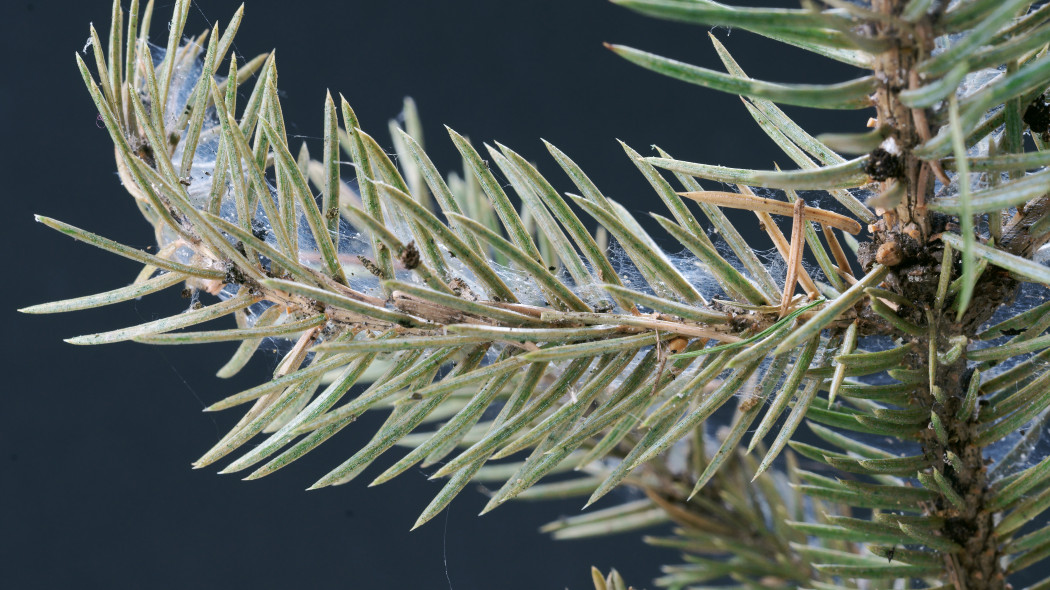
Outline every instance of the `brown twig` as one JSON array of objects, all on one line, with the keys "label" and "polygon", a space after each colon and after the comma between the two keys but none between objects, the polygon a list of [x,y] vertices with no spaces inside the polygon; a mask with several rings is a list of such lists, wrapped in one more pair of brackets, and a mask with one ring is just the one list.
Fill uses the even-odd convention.
[{"label": "brown twig", "polygon": [[[677,193],[681,196],[700,202],[717,206],[749,210],[753,211],[785,216],[794,216],[794,207],[791,203],[745,194],[721,191],[698,191]],[[840,214],[808,206],[805,211],[805,219],[838,228],[854,235],[859,234],[862,228],[860,223],[854,219]]]}]

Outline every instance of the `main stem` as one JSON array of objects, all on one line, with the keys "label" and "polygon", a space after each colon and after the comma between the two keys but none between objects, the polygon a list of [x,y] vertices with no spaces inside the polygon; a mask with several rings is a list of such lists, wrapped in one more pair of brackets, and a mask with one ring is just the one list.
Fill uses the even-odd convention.
[{"label": "main stem", "polygon": [[[900,312],[915,324],[926,327],[927,337],[910,337],[925,352],[911,359],[913,367],[929,372],[929,383],[916,389],[912,403],[928,409],[941,428],[921,428],[919,442],[943,482],[951,488],[923,508],[926,514],[943,520],[939,535],[964,548],[959,552],[944,555],[947,579],[959,590],[1004,589],[1005,576],[994,532],[994,514],[986,508],[989,486],[983,448],[977,444],[977,410],[960,412],[972,374],[962,356],[950,361],[943,356],[961,336],[972,340],[977,328],[1016,286],[997,284],[993,290],[977,288],[970,311],[959,321],[950,305],[936,310],[935,297],[944,248],[933,236],[946,228],[945,219],[932,217],[925,206],[932,194],[935,175],[943,174],[936,163],[924,162],[912,154],[912,149],[930,136],[925,111],[909,108],[899,101],[899,92],[931,81],[921,79],[913,67],[931,54],[933,39],[931,23],[936,16],[926,16],[910,30],[894,30],[890,20],[876,27],[876,35],[897,40],[897,47],[878,56],[874,74],[882,83],[874,96],[880,125],[891,127],[893,142],[877,156],[897,156],[896,177],[881,182],[884,191],[894,182],[904,183],[906,188],[899,204],[881,212],[882,218],[874,225],[874,259],[893,268],[887,283],[917,305],[910,311],[903,305]],[[873,9],[885,14],[897,14],[907,2],[903,0],[873,0]]]}]

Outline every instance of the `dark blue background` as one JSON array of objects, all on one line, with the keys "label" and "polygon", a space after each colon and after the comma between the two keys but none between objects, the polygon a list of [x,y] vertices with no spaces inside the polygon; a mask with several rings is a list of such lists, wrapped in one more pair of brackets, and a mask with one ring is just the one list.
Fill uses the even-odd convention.
[{"label": "dark blue background", "polygon": [[[33,224],[32,213],[48,215],[138,247],[150,246],[153,236],[115,176],[112,149],[73,63],[93,21],[107,35],[110,5],[106,0],[56,2],[9,0],[0,11],[0,166],[3,172],[4,286],[0,437],[0,586],[8,588],[455,588],[589,588],[589,566],[618,567],[636,586],[648,585],[662,563],[675,563],[677,554],[644,546],[637,534],[581,542],[552,542],[535,529],[560,515],[576,514],[582,502],[509,505],[478,519],[484,496],[467,489],[445,515],[412,534],[407,530],[438,487],[417,469],[377,489],[366,489],[367,475],[345,486],[307,493],[302,489],[365,442],[379,422],[361,420],[311,455],[276,475],[255,483],[188,467],[236,420],[235,414],[201,415],[202,406],[265,379],[275,359],[261,356],[233,383],[213,377],[234,346],[178,348],[123,344],[94,348],[66,345],[61,338],[134,324],[185,308],[174,290],[110,309],[47,317],[19,315],[14,308],[116,288],[132,280],[137,266]],[[317,150],[325,88],[345,94],[368,131],[380,138],[407,94],[418,101],[431,154],[443,171],[459,165],[441,124],[448,124],[476,142],[498,140],[537,162],[561,190],[573,189],[538,141],[545,137],[578,161],[607,194],[640,214],[660,204],[615,141],[618,137],[645,154],[654,143],[687,160],[763,168],[790,163],[752,122],[738,98],[668,80],[630,65],[601,47],[602,41],[628,44],[718,68],[706,29],[647,19],[599,0],[333,2],[250,0],[235,50],[247,58],[275,47],[289,132],[306,136]],[[723,28],[715,31],[751,75],[778,81],[843,80],[854,76],[848,68]],[[790,108],[812,131],[861,130],[868,112],[834,114]],[[201,31],[209,19],[227,22],[237,2],[202,0],[195,5],[188,32]],[[173,1],[158,2],[153,40],[163,42]]]}]

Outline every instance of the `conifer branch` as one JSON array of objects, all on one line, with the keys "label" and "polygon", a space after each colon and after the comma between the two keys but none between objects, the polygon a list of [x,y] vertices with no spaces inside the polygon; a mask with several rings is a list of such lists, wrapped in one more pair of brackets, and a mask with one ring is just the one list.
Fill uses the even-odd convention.
[{"label": "conifer branch", "polygon": [[[133,284],[99,294],[25,308],[26,313],[54,313],[119,303],[181,283],[216,297],[208,306],[140,325],[68,339],[78,345],[129,340],[166,345],[229,341],[242,343],[218,375],[235,375],[265,337],[291,342],[272,380],[213,403],[211,411],[252,403],[241,419],[195,466],[235,457],[221,472],[252,470],[246,480],[269,475],[316,448],[368,410],[387,412],[379,432],[311,487],[347,484],[395,445],[409,452],[372,482],[383,483],[417,464],[441,465],[434,477],[449,479],[415,526],[433,518],[471,481],[502,482],[485,511],[512,499],[589,497],[588,505],[621,484],[642,489],[646,498],[546,526],[558,538],[580,538],[675,522],[674,535],[647,541],[686,553],[689,564],[668,567],[656,584],[674,588],[737,584],[741,587],[887,588],[920,580],[923,586],[999,590],[1023,579],[1042,589],[1049,552],[1050,467],[1027,456],[1050,417],[1046,244],[1050,236],[1050,109],[1043,97],[1050,88],[1049,11],[1022,0],[939,3],[917,0],[828,1],[791,10],[751,9],[682,0],[614,0],[617,4],[657,17],[710,26],[734,26],[870,70],[851,82],[822,86],[754,81],[716,40],[726,74],[616,44],[613,52],[652,71],[743,97],[746,109],[800,169],[758,172],[625,151],[672,215],[653,217],[693,258],[670,257],[625,207],[607,198],[566,153],[547,145],[579,196],[504,145],[477,147],[450,128],[449,135],[471,175],[464,184],[442,176],[422,147],[415,104],[406,101],[406,127],[392,127],[396,165],[344,99],[325,95],[322,159],[288,142],[272,54],[223,68],[243,12],[194,40],[183,40],[189,1],[176,2],[164,52],[155,56],[147,44],[151,11],[125,13],[117,0],[107,43],[91,30],[95,75],[78,55],[78,67],[112,140],[119,177],[157,233],[158,251],[152,255],[47,217],[38,220],[66,235],[144,264]],[[876,108],[872,133],[813,137],[776,105],[837,109]],[[723,207],[751,209],[778,243],[790,271],[779,281],[722,213]],[[626,588],[619,575],[593,572],[597,590]],[[811,191],[827,192],[839,203],[838,212],[810,205]],[[237,326],[216,330],[179,330],[229,315]],[[584,224],[589,217],[614,239],[618,258]],[[237,87],[259,74],[246,104],[237,105]],[[714,415],[733,406],[733,418],[721,429],[712,428]],[[769,214],[793,217],[789,240]],[[544,479],[572,468],[583,473],[552,483]],[[738,184],[737,192],[706,187],[700,181]],[[339,148],[351,155],[352,167],[339,163]],[[798,266],[808,251],[819,266]],[[852,260],[832,230],[843,231]]]}]

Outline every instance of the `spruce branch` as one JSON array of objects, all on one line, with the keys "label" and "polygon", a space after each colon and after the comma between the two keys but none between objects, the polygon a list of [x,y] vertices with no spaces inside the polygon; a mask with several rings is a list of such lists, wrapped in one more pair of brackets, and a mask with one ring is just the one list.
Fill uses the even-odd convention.
[{"label": "spruce branch", "polygon": [[[1036,571],[1048,561],[1048,461],[1025,460],[1050,418],[1046,244],[1050,236],[1050,184],[1047,169],[1050,12],[1022,0],[946,3],[894,0],[808,2],[801,10],[753,9],[682,0],[614,0],[647,15],[710,26],[733,26],[870,70],[853,81],[823,86],[755,81],[713,36],[726,74],[616,44],[611,51],[654,72],[739,96],[762,130],[797,164],[798,170],[743,170],[624,150],[672,216],[652,216],[693,258],[670,257],[625,207],[606,197],[566,153],[546,145],[579,194],[567,193],[517,152],[498,143],[480,148],[449,128],[468,178],[444,178],[424,150],[415,105],[406,100],[406,125],[390,128],[399,166],[367,132],[346,99],[325,95],[322,160],[288,142],[272,53],[221,69],[243,15],[184,42],[189,0],[176,2],[165,51],[155,55],[147,43],[152,6],[125,14],[117,0],[107,45],[91,30],[94,71],[76,57],[87,88],[113,141],[119,177],[156,232],[159,250],[151,255],[59,221],[38,217],[48,227],[145,265],[131,286],[22,310],[49,314],[117,303],[184,282],[219,299],[207,306],[144,324],[70,339],[75,344],[242,342],[219,376],[235,375],[265,337],[291,342],[271,380],[212,404],[211,411],[252,403],[236,426],[194,464],[200,468],[240,453],[222,471],[265,477],[303,456],[368,411],[388,412],[378,433],[311,488],[348,483],[395,445],[409,451],[371,483],[377,486],[416,465],[442,465],[433,476],[449,480],[415,525],[434,517],[471,481],[501,482],[484,511],[510,500],[587,496],[590,504],[621,484],[643,489],[645,499],[551,524],[545,529],[563,539],[640,529],[670,519],[674,535],[648,541],[685,552],[689,564],[669,567],[657,584],[674,588],[735,583],[743,587],[898,587],[1007,588]],[[780,109],[781,104],[830,109],[876,108],[871,133],[812,136]],[[777,246],[788,271],[779,280],[726,217],[722,208],[751,210]],[[229,315],[236,328],[178,331]],[[616,572],[593,576],[597,588],[624,588]],[[617,255],[583,222],[588,217],[614,238]],[[833,197],[837,211],[808,203],[816,190]],[[237,106],[237,89],[258,73],[247,103]],[[732,420],[722,429],[710,425],[735,400]],[[543,478],[575,468],[582,473],[551,483]],[[736,191],[707,189],[700,181],[736,185]],[[792,218],[787,236],[770,214]],[[807,252],[818,266],[801,266]]]}]

